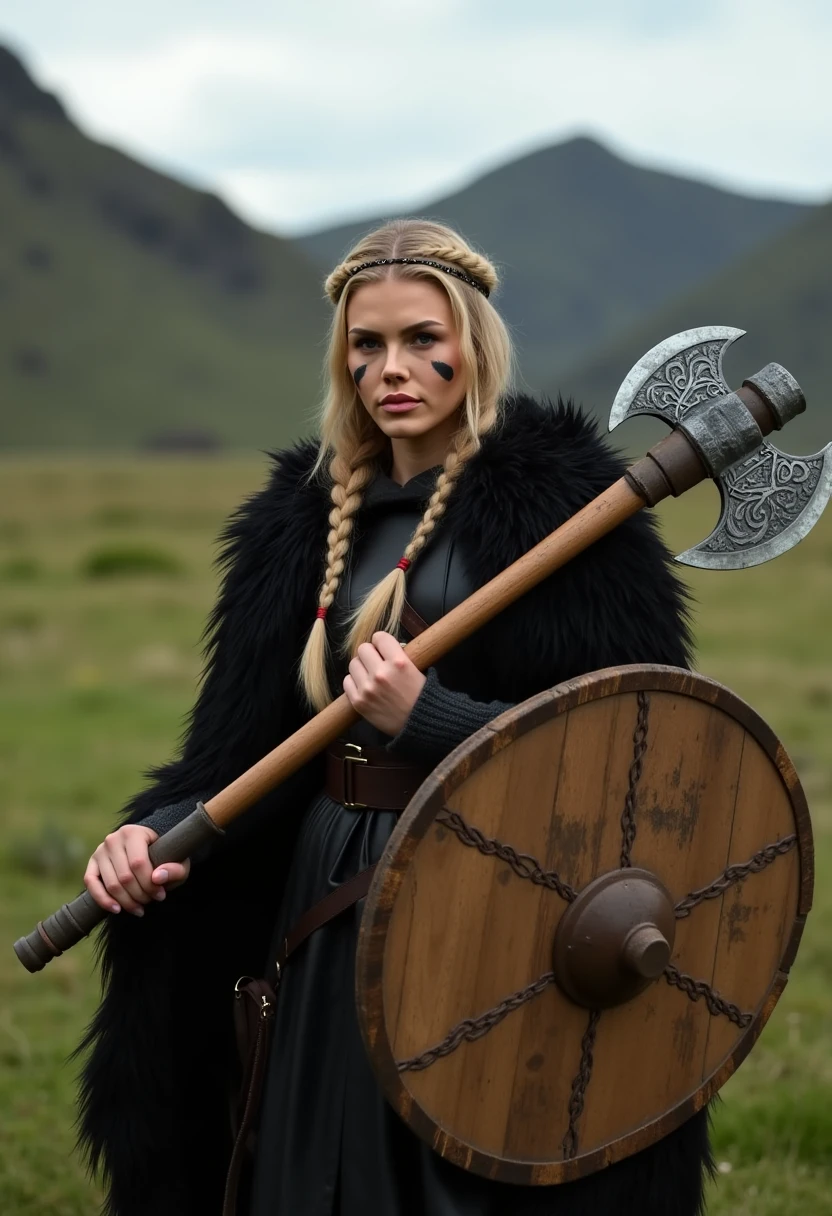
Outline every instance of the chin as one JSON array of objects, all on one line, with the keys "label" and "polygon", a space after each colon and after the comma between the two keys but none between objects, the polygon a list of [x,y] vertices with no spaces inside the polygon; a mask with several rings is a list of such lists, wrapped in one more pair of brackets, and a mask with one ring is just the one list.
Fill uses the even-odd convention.
[{"label": "chin", "polygon": [[382,413],[378,420],[378,425],[385,435],[392,438],[417,437],[431,431],[436,426],[436,420],[429,417],[416,418],[412,415],[400,416],[393,416]]}]

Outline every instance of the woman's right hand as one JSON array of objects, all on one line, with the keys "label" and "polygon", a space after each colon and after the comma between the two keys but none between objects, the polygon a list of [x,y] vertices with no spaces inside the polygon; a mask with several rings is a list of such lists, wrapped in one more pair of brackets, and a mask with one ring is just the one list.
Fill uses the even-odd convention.
[{"label": "woman's right hand", "polygon": [[153,900],[165,900],[166,890],[184,882],[190,871],[190,859],[182,863],[166,862],[154,868],[148,854],[149,846],[158,839],[158,834],[151,828],[136,824],[127,824],[109,834],[93,853],[84,875],[85,886],[96,903],[107,911],[115,913],[123,908],[139,917],[144,915],[143,905]]}]

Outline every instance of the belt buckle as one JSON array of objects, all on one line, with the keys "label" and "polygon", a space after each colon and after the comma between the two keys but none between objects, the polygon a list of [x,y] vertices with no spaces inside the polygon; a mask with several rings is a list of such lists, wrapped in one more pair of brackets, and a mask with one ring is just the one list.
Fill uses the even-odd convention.
[{"label": "belt buckle", "polygon": [[346,749],[354,749],[355,754],[348,753],[343,756],[342,761],[343,765],[344,797],[343,806],[348,809],[366,809],[367,805],[354,800],[354,771],[351,766],[357,764],[368,764],[369,760],[361,755],[362,750],[361,746],[351,743],[346,743]]}]

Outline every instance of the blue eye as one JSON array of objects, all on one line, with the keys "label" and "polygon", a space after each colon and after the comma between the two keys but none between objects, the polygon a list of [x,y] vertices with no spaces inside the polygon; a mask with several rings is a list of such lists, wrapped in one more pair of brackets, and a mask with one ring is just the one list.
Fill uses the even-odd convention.
[{"label": "blue eye", "polygon": [[[425,346],[432,345],[436,340],[435,335],[432,334],[426,331],[422,331],[416,335],[415,340],[417,345]],[[427,339],[427,342],[422,342],[421,339]]]},{"label": "blue eye", "polygon": [[[372,349],[373,346],[378,344],[376,340],[371,338],[362,338],[356,341],[356,348],[361,350],[366,349]],[[368,348],[368,344],[370,344]]]}]

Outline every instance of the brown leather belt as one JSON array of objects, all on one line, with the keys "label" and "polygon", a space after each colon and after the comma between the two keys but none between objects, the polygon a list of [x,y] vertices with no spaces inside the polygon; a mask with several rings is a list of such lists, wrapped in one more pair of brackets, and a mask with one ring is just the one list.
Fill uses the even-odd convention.
[{"label": "brown leather belt", "polygon": [[355,744],[339,741],[327,751],[325,789],[328,796],[348,808],[361,809],[403,810],[429,773],[430,769],[392,758],[384,747],[361,747]]}]

